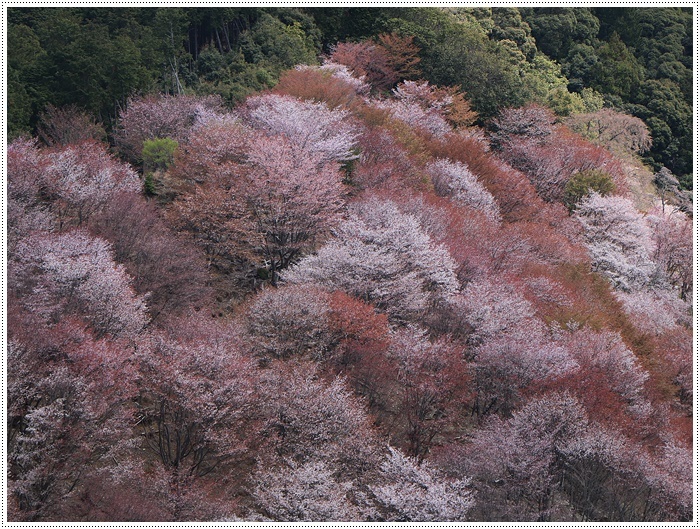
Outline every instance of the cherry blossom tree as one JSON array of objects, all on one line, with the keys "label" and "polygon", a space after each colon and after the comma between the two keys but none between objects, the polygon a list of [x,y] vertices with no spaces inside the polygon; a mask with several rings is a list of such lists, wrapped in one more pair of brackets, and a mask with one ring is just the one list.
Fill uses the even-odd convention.
[{"label": "cherry blossom tree", "polygon": [[135,447],[131,427],[133,420],[129,404],[135,395],[134,372],[131,360],[134,348],[125,340],[96,340],[80,321],[67,317],[53,327],[47,327],[36,314],[26,311],[19,303],[11,300],[12,316],[8,323],[8,433],[8,489],[11,519],[29,521],[74,518],[86,484],[104,469],[111,468]]},{"label": "cherry blossom tree", "polygon": [[576,216],[584,229],[583,240],[589,251],[593,264],[593,269],[602,273],[611,280],[615,288],[625,291],[636,290],[654,283],[657,269],[649,254],[653,251],[650,231],[643,217],[629,200],[618,196],[604,197],[594,192],[580,203]]},{"label": "cherry blossom tree", "polygon": [[257,398],[254,371],[251,361],[239,352],[235,337],[218,326],[190,320],[192,338],[177,330],[152,336],[138,351],[139,369],[138,423],[143,432],[144,446],[153,453],[175,481],[191,477],[201,477],[228,465],[246,453],[246,445],[256,431],[251,427]]},{"label": "cherry blossom tree", "polygon": [[419,73],[418,64],[420,60],[418,47],[413,43],[413,37],[401,37],[393,33],[379,35],[375,42],[367,40],[359,42],[346,42],[338,43],[332,50],[330,57],[332,61],[347,66],[358,77],[365,77],[370,84],[378,91],[385,91],[390,89],[399,81],[403,79],[415,78]]},{"label": "cherry blossom tree", "polygon": [[385,49],[368,41],[362,42],[340,42],[333,47],[329,58],[332,62],[344,65],[351,70],[354,76],[365,79],[378,90],[388,90],[400,79],[391,66],[389,55]]},{"label": "cherry blossom tree", "polygon": [[[197,245],[204,253],[210,273],[216,277],[230,277],[247,291],[251,280],[248,276],[256,257],[247,241],[253,237],[244,221],[244,209],[232,191],[233,183],[232,179],[227,177],[218,178],[210,177],[200,185],[193,186],[191,190],[182,193],[167,212],[169,220],[178,231],[190,234]],[[216,289],[231,292],[233,286],[220,280],[216,282]]]},{"label": "cherry blossom tree", "polygon": [[115,336],[133,337],[141,331],[148,321],[145,300],[133,292],[131,280],[122,265],[115,264],[109,243],[99,238],[91,237],[85,230],[75,230],[57,235],[39,235],[27,239],[18,245],[16,260],[12,265],[14,269],[15,292],[24,294],[23,304],[43,317],[47,324],[56,324],[66,315],[79,315],[85,318],[99,335],[109,334]]},{"label": "cherry blossom tree", "polygon": [[[419,169],[409,156],[407,152],[389,132],[381,127],[372,127],[364,130],[358,140],[360,155],[353,167],[351,178],[352,184],[362,189],[369,188],[405,187],[404,177],[410,178],[419,173]],[[399,183],[399,175],[401,175],[401,180]]]},{"label": "cherry blossom tree", "polygon": [[388,446],[389,453],[381,466],[380,484],[370,486],[372,493],[386,514],[386,520],[393,522],[443,522],[466,521],[474,502],[470,481],[466,479],[452,480],[441,475],[428,464],[418,465],[415,461],[408,458],[398,450]]},{"label": "cherry blossom tree", "polygon": [[311,461],[300,465],[292,460],[286,460],[283,467],[261,470],[254,475],[253,479],[255,486],[252,495],[259,509],[272,520],[282,522],[349,522],[362,520],[361,510],[348,500],[348,493],[352,487],[352,483],[339,482],[332,469],[321,461]]},{"label": "cherry blossom tree", "polygon": [[276,362],[261,374],[260,389],[267,398],[258,404],[264,419],[262,434],[273,455],[273,462],[281,459],[290,459],[302,464],[312,461],[321,461],[344,475],[344,479],[352,480],[375,465],[377,458],[376,450],[377,442],[364,408],[347,387],[342,376],[326,382],[319,378],[319,372],[314,365],[301,362]]},{"label": "cherry blossom tree", "polygon": [[489,218],[495,221],[500,221],[500,215],[497,204],[494,198],[483,186],[464,164],[441,159],[434,162],[427,166],[427,170],[431,177],[435,191],[440,196],[447,196],[459,203],[477,210],[483,213]]},{"label": "cherry blossom tree", "polygon": [[693,492],[693,485],[691,465],[692,451],[690,447],[685,446],[673,439],[669,439],[664,444],[658,461],[656,465],[656,472],[647,478],[653,487],[652,500],[658,512],[656,516],[659,521],[686,520],[692,520]]},{"label": "cherry blossom tree", "polygon": [[104,127],[88,114],[75,105],[59,108],[49,104],[40,116],[37,131],[39,137],[47,146],[75,144],[82,143],[86,140],[102,141],[107,136]]},{"label": "cherry blossom tree", "polygon": [[395,366],[385,353],[390,343],[390,339],[388,319],[385,314],[377,313],[372,305],[367,304],[340,291],[335,291],[330,296],[330,311],[328,317],[328,325],[335,344],[327,359],[328,364],[337,372],[346,376],[356,393],[364,398],[371,409],[380,405],[387,390],[387,383],[396,373]]},{"label": "cherry blossom tree", "polygon": [[38,147],[36,140],[20,138],[15,140],[8,145],[7,152],[7,232],[8,254],[11,259],[17,244],[31,233],[35,231],[49,231],[57,222],[53,215],[47,211],[46,205],[42,199],[42,189],[47,189],[48,185],[45,178],[46,158]]},{"label": "cherry blossom tree", "polygon": [[355,152],[357,135],[356,127],[350,122],[348,111],[340,109],[329,109],[325,104],[308,101],[301,101],[290,96],[270,94],[268,95],[250,97],[241,111],[247,122],[253,127],[271,135],[283,134],[297,149],[318,155],[319,163],[336,162],[345,162],[355,159],[359,155]]},{"label": "cherry blossom tree", "polygon": [[20,202],[27,204],[32,204],[38,200],[41,188],[46,185],[44,175],[45,157],[34,139],[18,138],[9,144],[7,150],[7,164],[8,192],[11,197]]},{"label": "cherry blossom tree", "polygon": [[343,108],[350,109],[362,104],[370,89],[363,76],[356,76],[344,65],[327,61],[321,66],[315,66],[299,65],[293,69],[283,73],[280,77],[280,81],[275,88],[276,92],[292,96],[305,101],[324,102],[330,109]]},{"label": "cherry blossom tree", "polygon": [[651,147],[652,139],[648,128],[641,119],[609,108],[604,108],[593,113],[574,114],[568,118],[565,123],[569,128],[594,142],[604,146],[613,151],[624,153],[643,153]]},{"label": "cherry blossom tree", "polygon": [[251,233],[250,244],[262,258],[272,284],[277,282],[279,271],[288,267],[316,244],[340,219],[340,214],[343,204],[342,195],[344,190],[341,176],[333,164],[325,162],[321,157],[306,151],[280,137],[264,138],[254,142],[248,155],[247,162],[250,171],[245,175],[237,198],[245,212],[245,221]]},{"label": "cherry blossom tree", "polygon": [[308,354],[315,359],[324,359],[334,340],[329,328],[330,306],[330,294],[320,289],[303,285],[290,285],[279,288],[265,289],[255,297],[245,314],[244,324],[250,343],[251,350],[259,356],[271,358],[288,358],[292,356]]},{"label": "cherry blossom tree", "polygon": [[676,291],[664,288],[651,288],[630,292],[614,292],[615,297],[622,303],[624,311],[631,316],[635,325],[645,332],[657,335],[680,326],[691,327],[691,305],[679,297]]},{"label": "cherry blossom tree", "polygon": [[331,289],[340,289],[365,301],[375,304],[395,321],[406,321],[427,308],[433,299],[448,298],[457,292],[458,284],[455,275],[455,264],[444,247],[433,243],[413,216],[404,214],[390,201],[371,200],[355,203],[351,206],[349,219],[338,227],[336,237],[319,250],[317,254],[306,257],[295,267],[284,274],[283,279],[294,284],[313,282]]},{"label": "cherry blossom tree", "polygon": [[673,385],[677,388],[676,397],[683,413],[692,417],[693,401],[693,361],[694,357],[692,339],[692,333],[685,329],[677,328],[666,332],[656,338],[656,349],[663,352],[663,366],[667,369],[668,377]]},{"label": "cherry blossom tree", "polygon": [[517,325],[525,325],[529,324],[534,313],[532,306],[512,285],[506,283],[499,285],[487,280],[483,280],[468,284],[454,301],[463,313],[464,323],[473,330],[469,340],[475,344],[479,344],[499,336],[506,334]]},{"label": "cherry blossom tree", "polygon": [[[451,425],[456,423],[462,407],[465,403],[462,393],[466,383],[466,365],[462,362],[463,351],[444,342],[437,341],[432,343],[428,340],[425,333],[413,326],[392,333],[392,342],[386,354],[397,366],[396,380],[397,384],[398,401],[394,406],[399,424],[393,431],[398,430],[405,439],[408,454],[421,462],[428,454],[436,437]],[[388,401],[394,400],[389,396]]]},{"label": "cherry blossom tree", "polygon": [[174,179],[181,181],[181,185],[191,183],[201,184],[207,181],[229,180],[238,176],[239,172],[239,166],[245,161],[245,155],[249,148],[248,143],[250,132],[237,118],[230,114],[216,114],[209,116],[201,116],[187,134],[186,141],[181,144],[176,152],[175,163],[169,172],[173,175]]},{"label": "cherry blossom tree", "polygon": [[678,292],[683,300],[692,299],[693,283],[692,264],[693,260],[692,241],[692,222],[687,216],[676,212],[668,213],[656,211],[651,212],[647,217],[651,230],[651,237],[655,244],[651,258],[663,272],[669,282]]},{"label": "cherry blossom tree", "polygon": [[438,87],[431,85],[426,81],[421,82],[413,81],[402,81],[392,92],[397,99],[406,103],[417,104],[429,112],[435,112],[441,115],[454,126],[465,127],[473,124],[477,117],[477,113],[472,111],[469,103],[457,87]]},{"label": "cherry blossom tree", "polygon": [[[574,387],[571,391],[576,393],[589,411],[602,422],[606,421],[624,423],[628,416],[639,422],[637,429],[644,429],[643,421],[649,418],[652,412],[645,387],[649,374],[642,366],[634,354],[626,345],[618,333],[607,331],[597,332],[587,327],[578,329],[574,326],[562,336],[562,342],[580,367],[570,384],[565,381],[560,382],[562,386],[570,385]],[[585,391],[577,389],[587,387]]]},{"label": "cherry blossom tree", "polygon": [[482,510],[488,519],[515,521],[547,521],[557,516],[556,494],[562,463],[559,454],[585,434],[588,423],[586,413],[578,401],[567,393],[552,393],[539,398],[533,399],[506,421],[494,417],[485,428],[478,431],[462,463],[474,479],[475,486],[482,489],[477,509]]},{"label": "cherry blossom tree", "polygon": [[492,127],[494,131],[491,138],[493,146],[498,150],[504,151],[514,137],[523,137],[540,144],[544,144],[548,138],[554,133],[554,125],[557,117],[548,109],[534,104],[519,108],[510,108],[502,110],[498,117],[493,120]]},{"label": "cherry blossom tree", "polygon": [[476,393],[473,410],[478,416],[496,412],[508,417],[517,406],[521,398],[521,392],[531,385],[555,380],[563,375],[577,370],[580,366],[565,347],[550,338],[543,324],[535,320],[519,324],[502,335],[487,341],[475,350],[474,373],[473,378],[476,388]]},{"label": "cherry blossom tree", "polygon": [[625,189],[625,178],[621,165],[606,149],[594,145],[573,134],[564,126],[555,124],[555,118],[552,112],[536,105],[531,105],[518,109],[505,109],[492,125],[495,130],[492,136],[492,143],[503,159],[515,168],[525,173],[544,200],[550,202],[563,200],[566,184],[573,175],[585,171],[596,170],[603,171],[611,177],[619,191]]},{"label": "cherry blossom tree", "polygon": [[115,135],[116,142],[121,152],[135,162],[140,162],[142,148],[145,140],[160,138],[170,138],[179,142],[185,139],[188,131],[197,121],[198,117],[202,117],[221,112],[221,100],[216,96],[201,97],[181,95],[177,96],[163,95],[152,95],[132,98],[127,101],[126,108],[120,112],[119,121]]},{"label": "cherry blossom tree", "polygon": [[125,192],[138,192],[141,188],[141,184],[136,174],[129,166],[118,161],[107,153],[103,145],[93,142],[86,142],[79,145],[70,145],[55,151],[38,153],[40,157],[44,157],[46,166],[39,180],[45,184],[39,189],[50,206],[51,211],[56,215],[59,229],[72,224],[83,225],[93,213],[109,202],[115,195]]},{"label": "cherry blossom tree", "polygon": [[[192,234],[205,251],[211,268],[225,278],[231,276],[237,284],[226,288],[239,288],[243,284],[266,279],[276,285],[279,273],[314,248],[340,219],[345,188],[336,165],[300,148],[283,137],[258,135],[245,139],[244,148],[234,139],[237,151],[227,151],[225,143],[220,157],[214,154],[202,164],[203,183],[194,185],[173,204],[172,211],[176,226]],[[203,128],[201,142],[205,139],[208,128]],[[201,152],[192,152],[192,158],[202,157]]]},{"label": "cherry blossom tree", "polygon": [[175,234],[160,216],[154,205],[135,193],[122,193],[115,196],[98,212],[91,217],[90,226],[91,232],[110,242],[116,261],[124,265],[126,272],[133,277],[133,288],[140,294],[145,295],[151,322],[162,320],[171,314],[180,314],[198,310],[208,305],[212,290],[207,286],[206,265],[204,257],[190,242]]},{"label": "cherry blossom tree", "polygon": [[443,137],[451,131],[451,127],[443,116],[440,108],[430,106],[426,108],[412,98],[406,98],[402,99],[392,99],[376,100],[373,104],[378,108],[387,111],[391,117],[404,123],[412,129],[418,129],[423,130],[436,137]]}]

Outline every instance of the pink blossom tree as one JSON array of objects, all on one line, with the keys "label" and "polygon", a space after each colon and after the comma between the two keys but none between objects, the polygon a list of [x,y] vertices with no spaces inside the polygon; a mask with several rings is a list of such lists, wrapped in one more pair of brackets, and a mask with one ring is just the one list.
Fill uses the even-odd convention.
[{"label": "pink blossom tree", "polygon": [[421,462],[429,453],[436,437],[453,425],[458,423],[460,414],[466,402],[463,392],[466,385],[466,366],[462,359],[463,353],[460,349],[442,341],[429,342],[425,333],[413,326],[392,333],[392,342],[387,352],[387,356],[397,367],[396,388],[392,393],[397,393],[396,397],[386,396],[389,403],[396,398],[397,402],[392,406],[395,410],[397,426],[392,427],[392,431],[398,431],[403,439],[401,443],[407,445],[407,453]]},{"label": "pink blossom tree", "polygon": [[216,114],[209,116],[203,116],[199,118],[192,128],[188,130],[186,141],[179,146],[175,156],[175,164],[169,171],[177,181],[181,181],[181,185],[210,181],[229,180],[238,176],[238,169],[245,159],[245,155],[249,148],[248,143],[250,132],[236,117],[230,114]]},{"label": "pink blossom tree", "polygon": [[300,465],[292,460],[286,460],[283,467],[257,471],[253,478],[255,486],[252,493],[255,502],[261,512],[272,520],[282,522],[327,522],[336,521],[341,522],[364,521],[361,510],[349,500],[348,495],[353,483],[339,481],[331,468],[321,461],[311,461]]},{"label": "pink blossom tree", "polygon": [[75,230],[57,235],[39,235],[27,239],[18,245],[16,260],[12,265],[15,292],[24,294],[23,304],[43,317],[48,324],[55,324],[67,315],[79,315],[85,318],[99,335],[105,335],[132,337],[138,334],[148,322],[146,306],[143,298],[135,294],[131,285],[132,281],[123,266],[115,263],[111,248],[106,241],[90,236],[85,230]]},{"label": "pink blossom tree", "polygon": [[138,423],[143,433],[144,446],[156,456],[175,484],[181,480],[200,477],[224,468],[245,454],[247,444],[254,437],[255,429],[251,427],[256,416],[254,409],[257,397],[254,368],[250,359],[240,353],[235,335],[212,323],[190,320],[189,336],[181,330],[174,329],[154,335],[138,349],[139,377],[138,381],[139,397],[137,404]]},{"label": "pink blossom tree", "polygon": [[[63,229],[65,225],[84,225],[91,215],[110,201],[115,195],[125,192],[137,192],[142,188],[137,174],[127,165],[120,162],[108,154],[104,146],[94,142],[85,142],[79,145],[69,145],[53,151],[32,151],[28,160],[16,159],[11,166],[10,178],[17,181],[16,186],[21,186],[20,180],[25,182],[20,164],[40,165],[41,171],[37,176],[38,184],[33,190],[35,197],[48,205],[48,209],[55,215],[58,229]],[[22,150],[29,155],[26,145]]]},{"label": "pink blossom tree", "polygon": [[657,269],[649,254],[653,251],[651,234],[643,217],[629,200],[618,196],[609,196],[605,197],[593,192],[589,197],[583,200],[577,210],[576,215],[583,228],[583,240],[589,251],[593,264],[593,269],[602,273],[612,281],[614,287],[624,291],[632,291],[654,283]]},{"label": "pink blossom tree", "polygon": [[478,416],[496,412],[508,416],[516,409],[522,397],[521,393],[530,386],[553,381],[566,374],[578,369],[579,365],[563,345],[552,340],[543,324],[536,320],[527,320],[508,330],[505,334],[488,340],[474,351],[475,359],[473,367],[476,392],[473,410]]},{"label": "pink blossom tree", "polygon": [[249,171],[244,177],[238,197],[234,199],[240,202],[245,212],[245,222],[250,227],[251,239],[249,243],[262,258],[265,267],[273,284],[277,282],[279,271],[288,267],[316,244],[340,219],[344,189],[341,176],[334,165],[280,137],[262,137],[252,144],[247,160]]},{"label": "pink blossom tree", "polygon": [[[627,347],[618,333],[607,331],[597,332],[587,327],[579,329],[573,329],[564,335],[562,339],[569,352],[580,366],[579,377],[592,377],[588,384],[590,390],[588,395],[582,395],[582,401],[592,403],[589,407],[592,413],[600,414],[601,410],[592,411],[597,401],[593,382],[598,375],[603,379],[599,383],[603,391],[611,391],[618,395],[622,404],[632,416],[641,421],[650,414],[650,406],[645,389],[645,384],[650,375],[642,366],[632,351]],[[601,403],[605,405],[605,398],[601,396]],[[625,412],[618,408],[618,412]]]},{"label": "pink blossom tree", "polygon": [[487,280],[480,280],[468,284],[455,299],[454,303],[460,308],[464,319],[464,324],[470,327],[472,331],[470,341],[474,344],[479,344],[506,334],[518,325],[526,326],[532,323],[534,314],[533,306],[510,284],[499,285]]},{"label": "pink blossom tree", "polygon": [[571,115],[565,122],[570,129],[586,138],[611,150],[626,154],[635,153],[643,153],[651,147],[652,139],[648,128],[641,119],[609,108],[604,108],[596,112]]},{"label": "pink blossom tree", "polygon": [[439,138],[444,136],[451,131],[449,124],[438,112],[425,109],[415,102],[400,101],[387,99],[375,101],[374,104],[377,108],[382,109],[387,111],[391,117],[404,123],[412,129],[418,129],[423,130]]},{"label": "pink blossom tree", "polygon": [[211,290],[207,284],[206,263],[203,253],[196,248],[194,244],[173,232],[164,219],[160,216],[156,206],[138,193],[122,193],[115,196],[91,217],[89,226],[92,233],[109,241],[116,261],[124,265],[126,271],[133,279],[132,286],[140,295],[145,295],[151,322],[161,321],[173,314],[181,314],[199,310],[207,306],[211,298]]},{"label": "pink blossom tree", "polygon": [[591,144],[561,125],[556,125],[556,118],[550,110],[533,104],[519,109],[504,109],[492,125],[495,130],[492,136],[492,143],[502,158],[515,168],[524,172],[535,187],[540,197],[549,202],[563,200],[566,185],[573,175],[584,171],[599,170],[610,176],[619,191],[625,188],[624,174],[619,162],[604,148]]},{"label": "pink blossom tree", "polygon": [[466,521],[474,504],[474,496],[469,479],[449,479],[427,464],[420,465],[389,445],[389,452],[381,467],[379,484],[369,486],[379,505],[385,513],[386,521],[397,522],[445,522]]},{"label": "pink blossom tree", "polygon": [[135,445],[131,426],[133,422],[129,404],[135,395],[134,371],[131,359],[133,348],[128,340],[96,340],[80,321],[67,317],[54,326],[47,327],[36,314],[25,311],[22,306],[12,301],[12,316],[7,326],[9,331],[7,384],[8,392],[8,489],[10,518],[16,520],[75,519],[87,483],[105,469],[114,468],[115,462],[128,455]]},{"label": "pink blossom tree", "polygon": [[629,292],[614,292],[616,299],[621,302],[624,310],[632,319],[633,323],[641,330],[651,334],[658,335],[678,327],[678,326],[691,328],[691,304],[681,299],[676,291],[661,287],[657,287]]},{"label": "pink blossom tree", "polygon": [[346,479],[351,480],[372,468],[377,462],[377,440],[364,407],[351,393],[342,377],[336,377],[327,382],[319,378],[319,372],[314,365],[303,362],[277,362],[263,372],[259,388],[268,397],[259,404],[263,418],[262,434],[266,439],[272,458],[267,464],[284,459],[292,459],[302,464],[312,461],[321,461],[331,468],[344,474]]},{"label": "pink blossom tree", "polygon": [[49,104],[41,115],[37,127],[38,136],[47,146],[77,144],[88,140],[101,141],[107,136],[103,125],[97,122],[94,117],[83,111],[75,105],[58,108]]},{"label": "pink blossom tree", "polygon": [[350,122],[348,111],[340,109],[330,109],[323,103],[303,101],[288,96],[271,94],[262,96],[256,96],[249,98],[241,112],[248,123],[253,127],[271,135],[283,134],[297,149],[318,155],[319,163],[338,162],[346,162],[357,158],[356,147],[357,132],[355,126]]},{"label": "pink blossom tree", "polygon": [[340,289],[365,301],[375,304],[394,320],[405,321],[425,310],[432,300],[449,297],[456,293],[458,284],[455,274],[455,264],[444,246],[434,244],[412,215],[402,214],[392,201],[371,200],[355,203],[350,208],[350,218],[337,228],[337,237],[320,249],[317,254],[306,257],[295,267],[284,274],[283,279],[291,283],[316,283],[330,289]]},{"label": "pink blossom tree", "polygon": [[[241,275],[257,268],[257,282],[262,278],[276,284],[281,271],[315,248],[340,219],[345,189],[337,165],[299,147],[282,136],[253,135],[241,143],[236,140],[236,151],[229,151],[224,147],[220,154],[213,153],[209,159],[200,151],[191,153],[191,157],[208,159],[197,163],[203,170],[198,177],[204,180],[181,195],[172,208],[175,223],[181,229],[191,232],[206,252],[211,268],[223,274]],[[250,277],[238,278],[239,282],[250,281]],[[199,141],[206,137],[206,127]]]},{"label": "pink blossom tree", "polygon": [[159,138],[170,138],[179,142],[185,139],[188,131],[196,122],[198,117],[211,115],[221,111],[221,100],[216,96],[201,97],[189,96],[152,95],[132,98],[127,102],[126,108],[120,112],[119,121],[115,135],[115,139],[122,153],[135,162],[140,162],[144,141]]},{"label": "pink blossom tree", "polygon": [[651,257],[663,273],[668,281],[684,300],[692,298],[693,284],[692,264],[693,260],[692,241],[692,222],[687,216],[678,212],[667,213],[658,209],[651,212],[647,217],[651,230],[651,236],[654,243],[654,247]]},{"label": "pink blossom tree", "polygon": [[475,486],[482,488],[482,494],[478,498],[480,505],[476,506],[489,519],[519,521],[546,521],[562,515],[557,512],[556,491],[563,463],[560,454],[585,434],[588,423],[586,413],[578,401],[567,393],[552,393],[530,401],[506,421],[494,418],[482,429],[478,431],[462,462],[466,472],[474,476]]},{"label": "pink blossom tree", "polygon": [[323,290],[305,285],[290,285],[277,288],[265,289],[256,296],[247,309],[244,319],[244,326],[251,350],[256,354],[268,358],[288,358],[293,356],[307,354],[316,359],[324,359],[333,344],[333,337],[329,324],[331,295]]},{"label": "pink blossom tree", "polygon": [[447,196],[456,202],[465,206],[473,208],[481,212],[489,218],[497,222],[501,219],[497,204],[494,198],[483,186],[464,164],[443,159],[431,163],[427,168],[432,180],[435,191],[439,196]]}]

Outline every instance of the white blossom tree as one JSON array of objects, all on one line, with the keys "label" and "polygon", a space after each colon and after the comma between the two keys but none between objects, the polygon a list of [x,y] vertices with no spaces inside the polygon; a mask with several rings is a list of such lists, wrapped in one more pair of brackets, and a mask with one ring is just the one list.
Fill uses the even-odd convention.
[{"label": "white blossom tree", "polygon": [[349,501],[348,494],[352,487],[352,483],[338,482],[332,469],[321,461],[311,461],[300,465],[292,460],[285,460],[283,467],[257,471],[253,478],[254,484],[252,495],[259,509],[272,520],[282,522],[343,522],[362,521],[361,510]]},{"label": "white blossom tree", "polygon": [[306,257],[295,267],[284,274],[283,279],[291,283],[315,283],[330,289],[339,289],[368,302],[373,303],[395,320],[404,321],[418,314],[429,306],[431,300],[450,297],[457,292],[458,284],[455,274],[456,264],[444,246],[434,244],[412,215],[404,214],[390,201],[372,200],[351,204],[349,218],[338,227],[336,237],[320,249],[317,254]]},{"label": "white blossom tree", "polygon": [[577,217],[584,229],[583,240],[590,253],[594,269],[604,274],[613,284],[615,288],[625,291],[636,290],[652,284],[657,280],[656,274],[657,268],[649,256],[652,249],[651,233],[641,213],[638,212],[630,200],[617,196],[602,196],[597,193],[593,193],[582,201],[576,213]]},{"label": "white blossom tree", "polygon": [[450,479],[442,476],[428,464],[419,465],[405,456],[398,450],[388,446],[389,453],[381,466],[381,484],[369,486],[375,497],[387,514],[387,521],[406,522],[444,522],[465,521],[474,502],[469,479]]},{"label": "white blossom tree", "polygon": [[148,321],[146,305],[143,298],[135,294],[131,286],[131,279],[125,271],[124,266],[114,262],[110,246],[106,241],[90,236],[85,230],[75,230],[57,235],[37,235],[27,239],[18,246],[16,261],[13,265],[18,292],[26,291],[25,305],[43,316],[50,322],[59,321],[63,314],[78,314],[85,317],[100,335],[107,333],[116,336],[133,336],[139,333]]},{"label": "white blossom tree", "polygon": [[331,161],[344,162],[355,159],[359,155],[355,152],[358,133],[350,121],[348,111],[340,109],[329,109],[324,103],[299,100],[289,96],[270,94],[248,98],[242,112],[247,122],[253,127],[271,135],[283,134],[297,148],[318,155],[322,163]]},{"label": "white blossom tree", "polygon": [[440,196],[448,196],[458,203],[473,208],[487,216],[490,220],[500,221],[500,213],[495,199],[469,170],[465,165],[458,162],[452,162],[444,158],[431,163],[427,167],[428,173],[431,177],[435,191]]}]

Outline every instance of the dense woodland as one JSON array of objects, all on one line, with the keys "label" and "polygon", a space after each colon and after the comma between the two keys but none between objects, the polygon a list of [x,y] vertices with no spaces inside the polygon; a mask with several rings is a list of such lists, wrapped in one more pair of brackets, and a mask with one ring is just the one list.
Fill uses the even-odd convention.
[{"label": "dense woodland", "polygon": [[[371,42],[384,33],[413,38],[421,65],[398,74],[408,79],[423,79],[440,86],[459,86],[468,96],[482,124],[501,109],[535,102],[553,109],[559,116],[595,111],[604,106],[643,119],[654,140],[644,159],[656,170],[667,166],[687,190],[692,188],[692,37],[692,8],[453,8],[445,11],[432,8],[259,8],[11,8],[8,12],[8,130],[11,138],[34,130],[47,105],[60,106],[76,104],[112,128],[130,95],[160,91],[170,93],[219,94],[228,106],[239,102],[254,92],[274,87],[283,71],[299,64],[317,64],[320,53],[327,53],[339,42]],[[373,56],[371,76],[381,75],[383,60]],[[391,88],[391,78],[377,83],[379,90]]]},{"label": "dense woodland", "polygon": [[692,11],[679,8],[168,8],[8,8],[8,311],[8,518],[13,521],[684,521],[692,520],[692,297]]}]

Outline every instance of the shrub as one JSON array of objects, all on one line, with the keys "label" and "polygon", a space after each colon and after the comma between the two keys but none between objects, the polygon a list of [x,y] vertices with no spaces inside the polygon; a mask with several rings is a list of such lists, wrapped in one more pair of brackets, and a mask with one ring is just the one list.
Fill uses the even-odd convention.
[{"label": "shrub", "polygon": [[579,172],[573,175],[564,188],[564,201],[570,212],[576,209],[578,203],[592,192],[596,192],[602,196],[610,194],[616,188],[610,175],[603,171],[595,169],[590,169]]},{"label": "shrub", "polygon": [[157,138],[143,141],[142,157],[144,165],[144,169],[158,169],[165,170],[173,163],[175,150],[178,148],[178,142],[170,138]]}]

